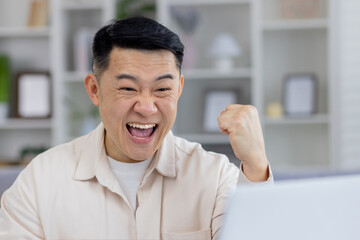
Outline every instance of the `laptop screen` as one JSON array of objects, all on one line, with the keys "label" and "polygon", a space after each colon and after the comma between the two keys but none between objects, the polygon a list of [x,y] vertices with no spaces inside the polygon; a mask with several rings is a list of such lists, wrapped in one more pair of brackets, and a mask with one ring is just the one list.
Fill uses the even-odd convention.
[{"label": "laptop screen", "polygon": [[268,239],[285,240],[323,240],[360,240],[360,175],[350,175],[352,176],[329,177],[314,179],[291,180],[279,182],[272,186],[240,186],[236,191],[229,201],[227,212],[225,216],[224,225],[220,237],[221,240],[261,240]]}]

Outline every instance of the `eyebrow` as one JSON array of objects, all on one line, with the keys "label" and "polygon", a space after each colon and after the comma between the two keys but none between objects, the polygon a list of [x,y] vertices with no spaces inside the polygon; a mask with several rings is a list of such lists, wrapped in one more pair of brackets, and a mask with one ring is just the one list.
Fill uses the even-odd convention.
[{"label": "eyebrow", "polygon": [[118,80],[125,79],[129,79],[134,81],[138,81],[138,79],[134,76],[127,74],[119,74],[121,75],[117,75],[116,78]]},{"label": "eyebrow", "polygon": [[162,75],[156,78],[155,81],[158,81],[164,79],[171,79],[171,80],[175,79],[175,76],[172,74],[165,74],[163,75]]},{"label": "eyebrow", "polygon": [[[117,75],[116,78],[117,80],[126,79],[127,79],[137,82],[139,81],[139,79],[132,75],[128,74],[119,74],[121,75]],[[175,76],[174,75],[169,73],[170,74],[165,74],[161,75],[154,80],[154,81],[158,81],[164,79],[171,79],[171,80],[175,79]]]}]

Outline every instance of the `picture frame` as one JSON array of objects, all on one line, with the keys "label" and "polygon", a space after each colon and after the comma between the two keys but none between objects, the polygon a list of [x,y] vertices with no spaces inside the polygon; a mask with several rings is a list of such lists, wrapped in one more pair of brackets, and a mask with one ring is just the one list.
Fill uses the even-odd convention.
[{"label": "picture frame", "polygon": [[239,99],[239,92],[237,89],[233,89],[227,88],[229,89],[209,89],[205,91],[204,98],[204,108],[203,127],[205,132],[213,133],[214,132],[219,132],[219,129],[217,119],[221,112],[225,109],[227,105],[234,104],[238,103]]},{"label": "picture frame", "polygon": [[14,106],[15,117],[20,118],[50,118],[52,113],[51,86],[51,81],[49,72],[45,71],[33,71],[31,72],[21,72],[16,75],[15,83]]},{"label": "picture frame", "polygon": [[297,74],[290,74],[285,77],[283,91],[283,99],[284,113],[288,116],[293,116],[298,117],[305,116],[309,116],[316,113],[317,97],[317,79],[315,74],[309,73],[301,73]]}]

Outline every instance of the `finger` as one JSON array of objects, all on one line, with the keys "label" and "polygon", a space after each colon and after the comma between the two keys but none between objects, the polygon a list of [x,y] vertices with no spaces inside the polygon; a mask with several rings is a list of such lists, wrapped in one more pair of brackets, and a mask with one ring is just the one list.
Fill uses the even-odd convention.
[{"label": "finger", "polygon": [[218,125],[220,130],[223,134],[229,134],[228,127],[229,129],[229,124],[231,123],[232,113],[228,111],[223,111],[219,116],[217,120],[218,121]]},{"label": "finger", "polygon": [[220,127],[219,125],[219,129],[221,133],[225,135],[229,135],[229,132],[228,131],[221,128]]},{"label": "finger", "polygon": [[240,108],[240,107],[244,105],[238,104],[229,104],[231,105],[227,105],[225,109],[226,110],[231,110]]},{"label": "finger", "polygon": [[224,110],[220,112],[219,117],[227,112],[225,111],[227,110]]}]

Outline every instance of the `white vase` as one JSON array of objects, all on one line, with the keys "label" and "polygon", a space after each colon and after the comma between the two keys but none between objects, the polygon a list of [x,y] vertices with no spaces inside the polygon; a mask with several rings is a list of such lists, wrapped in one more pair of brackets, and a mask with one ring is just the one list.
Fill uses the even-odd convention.
[{"label": "white vase", "polygon": [[182,39],[185,49],[184,50],[184,57],[182,67],[185,69],[192,69],[196,67],[198,57],[198,53],[197,49],[195,45],[194,38],[193,39],[192,35],[184,35]]},{"label": "white vase", "polygon": [[0,121],[3,121],[7,119],[8,115],[8,103],[4,102],[0,102]]}]

